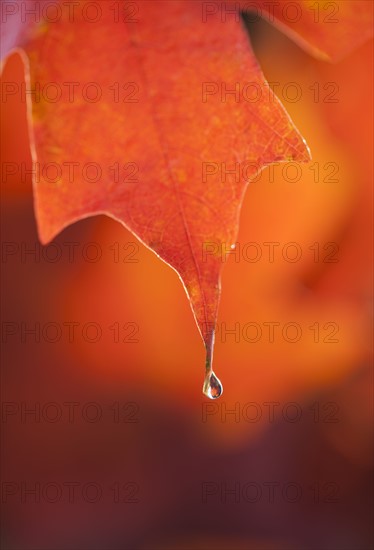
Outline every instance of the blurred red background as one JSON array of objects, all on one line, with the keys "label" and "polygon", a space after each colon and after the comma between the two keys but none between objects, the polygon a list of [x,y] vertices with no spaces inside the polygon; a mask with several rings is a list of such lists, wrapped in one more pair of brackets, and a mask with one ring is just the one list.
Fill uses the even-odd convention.
[{"label": "blurred red background", "polygon": [[[237,262],[232,256],[225,267],[215,355],[215,369],[225,388],[219,401],[209,403],[202,394],[204,349],[178,276],[117,223],[103,216],[87,219],[67,228],[46,248],[38,244],[33,208],[31,176],[2,178],[2,469],[3,547],[10,550],[127,549],[304,549],[365,550],[371,547],[372,397],[371,351],[372,231],[372,78],[372,44],[366,44],[334,66],[312,58],[267,23],[250,24],[253,47],[268,81],[280,83],[274,88],[311,149],[314,165],[301,166],[302,176],[298,182],[280,165],[263,171],[260,178],[249,186],[242,209]],[[2,165],[12,162],[31,170],[25,107],[17,95],[2,103]],[[23,82],[22,62],[13,54],[5,68],[2,81]],[[22,322],[28,329],[40,323],[40,343],[33,334],[22,335]],[[255,247],[245,256],[245,244],[255,243],[262,256],[254,262]],[[291,322],[302,332],[296,343],[292,329],[283,330]],[[293,263],[294,249],[287,244],[296,243],[302,257]],[[303,93],[296,102],[291,83],[296,83]],[[273,262],[269,260],[269,242],[276,243]],[[270,342],[268,327],[274,321],[274,340]],[[118,322],[120,338],[137,342],[115,342]],[[34,248],[41,257],[24,253]],[[333,89],[335,102],[326,102]],[[36,415],[24,411],[37,407]],[[75,322],[74,337],[68,332]],[[35,487],[36,496],[26,491]]]}]

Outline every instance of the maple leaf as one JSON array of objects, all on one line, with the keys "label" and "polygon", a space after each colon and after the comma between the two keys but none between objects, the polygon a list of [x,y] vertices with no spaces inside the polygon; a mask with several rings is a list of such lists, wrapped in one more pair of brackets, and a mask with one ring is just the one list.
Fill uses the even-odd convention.
[{"label": "maple leaf", "polygon": [[[273,162],[290,160],[304,162],[310,159],[308,148],[279,101],[268,86],[253,53],[238,11],[249,4],[236,3],[234,17],[224,17],[222,3],[177,0],[171,1],[53,3],[43,0],[39,2],[3,3],[7,23],[3,42],[4,54],[20,46],[25,64],[26,87],[34,93],[26,93],[31,122],[30,135],[36,172],[34,176],[34,197],[39,236],[45,244],[66,226],[90,215],[105,214],[119,221],[179,274],[188,295],[207,353],[204,392],[210,397],[218,397],[223,390],[212,370],[214,336],[220,293],[220,278],[225,255],[235,245],[240,209],[246,187],[259,170]],[[253,2],[269,20],[288,28],[293,36],[297,27],[307,44],[314,36],[318,44],[312,51],[332,58],[340,47],[332,47],[326,28],[315,23],[289,24],[281,7],[274,12],[267,11],[266,2]],[[352,22],[349,36],[360,34]],[[296,3],[306,14],[308,3]],[[34,18],[26,16],[31,9],[38,9]]]}]

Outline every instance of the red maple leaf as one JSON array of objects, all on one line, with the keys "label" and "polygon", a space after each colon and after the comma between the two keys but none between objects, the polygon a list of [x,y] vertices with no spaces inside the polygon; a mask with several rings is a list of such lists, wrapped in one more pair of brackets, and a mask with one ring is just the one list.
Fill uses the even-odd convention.
[{"label": "red maple leaf", "polygon": [[[104,213],[121,222],[162,259],[177,271],[184,285],[207,351],[204,391],[209,397],[218,397],[223,390],[212,370],[214,334],[220,295],[222,256],[234,246],[243,196],[249,182],[261,169],[275,161],[309,161],[308,148],[281,104],[267,84],[253,53],[238,11],[250,7],[288,32],[316,55],[335,59],[366,39],[371,32],[371,2],[321,2],[312,9],[308,2],[287,2],[238,2],[230,3],[191,1],[89,2],[51,4],[45,0],[38,2],[3,2],[4,37],[3,56],[15,47],[22,47],[27,85],[34,92],[28,95],[32,149],[36,172],[34,178],[35,207],[40,239],[45,244],[67,225],[85,217]],[[337,4],[337,12],[332,13],[327,4]],[[332,24],[338,16],[340,25]]]}]

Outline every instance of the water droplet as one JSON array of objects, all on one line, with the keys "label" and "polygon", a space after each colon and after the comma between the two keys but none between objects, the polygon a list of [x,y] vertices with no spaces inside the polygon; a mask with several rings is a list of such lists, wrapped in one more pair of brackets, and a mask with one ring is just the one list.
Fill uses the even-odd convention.
[{"label": "water droplet", "polygon": [[223,386],[218,378],[212,370],[208,370],[205,377],[203,388],[203,392],[208,398],[213,399],[217,399],[222,395],[223,391]]}]

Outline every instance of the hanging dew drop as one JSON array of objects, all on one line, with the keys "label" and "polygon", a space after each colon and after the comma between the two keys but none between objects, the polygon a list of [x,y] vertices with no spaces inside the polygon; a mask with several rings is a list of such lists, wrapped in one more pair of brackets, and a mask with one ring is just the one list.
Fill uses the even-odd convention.
[{"label": "hanging dew drop", "polygon": [[205,377],[203,387],[203,392],[205,396],[211,399],[217,399],[222,395],[223,391],[223,387],[221,382],[215,374],[212,367],[213,356],[214,336],[214,332],[213,332],[210,340],[206,344],[206,354],[205,373]]},{"label": "hanging dew drop", "polygon": [[213,399],[217,399],[222,395],[223,391],[223,387],[220,381],[213,371],[209,370],[206,374],[203,387],[203,392],[208,398]]}]

